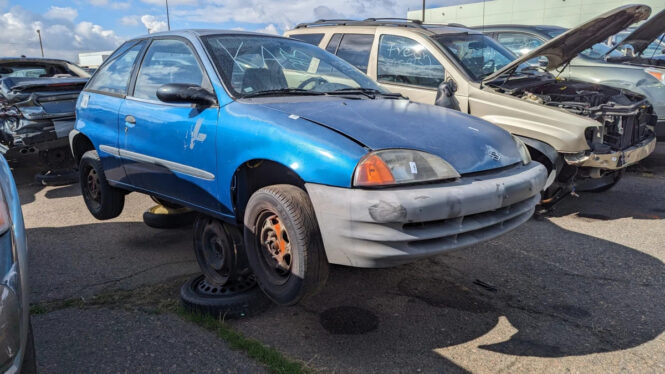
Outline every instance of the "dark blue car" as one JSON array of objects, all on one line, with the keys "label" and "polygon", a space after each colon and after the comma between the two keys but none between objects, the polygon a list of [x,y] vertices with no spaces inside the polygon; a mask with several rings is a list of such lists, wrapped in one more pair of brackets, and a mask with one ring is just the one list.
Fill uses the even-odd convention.
[{"label": "dark blue car", "polygon": [[192,30],[155,34],[128,41],[116,50],[90,80],[78,100],[76,129],[70,134],[71,147],[80,167],[82,192],[90,212],[99,219],[112,219],[122,212],[125,194],[135,190],[169,203],[186,206],[203,214],[195,225],[195,252],[209,285],[222,285],[238,274],[245,254],[262,290],[276,303],[291,304],[319,290],[326,280],[328,263],[362,267],[382,267],[396,265],[488,240],[511,230],[530,219],[545,182],[545,167],[530,160],[525,146],[507,132],[480,119],[438,107],[415,103],[386,91],[342,59],[301,41],[272,36],[238,32]]}]

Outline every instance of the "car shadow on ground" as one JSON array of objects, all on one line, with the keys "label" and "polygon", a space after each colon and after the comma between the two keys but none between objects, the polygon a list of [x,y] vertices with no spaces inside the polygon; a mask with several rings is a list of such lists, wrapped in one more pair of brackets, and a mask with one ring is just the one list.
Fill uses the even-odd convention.
[{"label": "car shadow on ground", "polygon": [[455,364],[434,352],[482,337],[497,327],[500,317],[504,316],[518,332],[490,344],[480,345],[477,349],[517,356],[562,357],[623,350],[651,341],[665,330],[665,264],[656,258],[626,246],[562,229],[549,221],[531,221],[511,234],[484,244],[392,269],[360,269],[334,267],[325,291],[294,307],[275,307],[264,315],[235,324],[240,330],[288,353],[327,370],[349,372],[371,371],[375,372],[460,370]]}]

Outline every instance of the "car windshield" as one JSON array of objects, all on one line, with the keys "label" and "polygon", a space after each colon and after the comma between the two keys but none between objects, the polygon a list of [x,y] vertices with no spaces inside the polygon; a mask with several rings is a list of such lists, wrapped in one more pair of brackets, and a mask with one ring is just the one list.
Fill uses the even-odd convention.
[{"label": "car windshield", "polygon": [[90,75],[81,69],[71,64],[63,63],[62,64],[41,62],[8,62],[6,63],[0,63],[0,78],[5,78],[9,77],[18,78],[41,78],[64,77],[81,77],[88,78]]},{"label": "car windshield", "polygon": [[502,68],[517,58],[514,54],[494,40],[482,34],[474,34],[463,33],[459,34],[440,34],[432,37],[458,61],[473,80],[478,81]]},{"label": "car windshield", "polygon": [[202,38],[226,86],[235,96],[244,97],[267,95],[320,94],[355,90],[360,94],[368,92],[388,93],[369,78],[347,62],[319,48],[298,40],[256,35],[213,35]]},{"label": "car windshield", "polygon": [[[611,47],[604,43],[598,43],[580,53],[582,56],[590,59],[599,60],[604,58],[612,47]],[[562,28],[560,29],[550,29],[545,32],[552,38],[554,38],[569,30]],[[619,57],[623,54],[615,50],[608,55],[614,57]],[[625,38],[625,35],[622,37]]]}]

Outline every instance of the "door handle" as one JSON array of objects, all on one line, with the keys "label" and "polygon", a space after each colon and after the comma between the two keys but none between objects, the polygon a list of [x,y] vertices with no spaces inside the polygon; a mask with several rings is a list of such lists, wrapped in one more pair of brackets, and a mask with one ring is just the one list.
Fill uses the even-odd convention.
[{"label": "door handle", "polygon": [[131,115],[127,115],[125,118],[125,123],[127,127],[134,127],[136,123],[136,121],[135,117]]}]

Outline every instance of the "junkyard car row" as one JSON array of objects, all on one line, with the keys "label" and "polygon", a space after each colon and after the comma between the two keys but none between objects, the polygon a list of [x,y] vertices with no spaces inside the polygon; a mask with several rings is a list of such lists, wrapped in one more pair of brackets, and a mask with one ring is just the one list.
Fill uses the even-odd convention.
[{"label": "junkyard car row", "polygon": [[[90,213],[99,220],[113,219],[122,213],[128,192],[146,193],[165,206],[199,213],[194,226],[194,250],[203,275],[187,285],[188,304],[200,302],[210,312],[211,291],[231,284],[253,282],[275,303],[289,306],[320,291],[327,281],[329,263],[364,268],[395,266],[490,240],[517,228],[533,215],[537,205],[548,206],[576,191],[605,191],[620,181],[626,168],[648,157],[655,149],[658,136],[665,135],[665,69],[653,43],[662,43],[664,11],[610,45],[603,44],[634,24],[648,19],[652,10],[645,5],[622,6],[570,30],[549,26],[498,25],[472,28],[387,19],[323,20],[299,25],[283,37],[236,31],[186,30],[152,34],[125,41],[91,77],[73,64],[57,60],[20,58],[0,60],[0,148],[9,156],[60,149],[68,143],[80,180],[82,196]],[[0,320],[13,324],[15,330],[0,334],[11,355],[0,358],[3,371],[31,358],[23,224],[12,178],[4,161],[0,166],[0,243],[4,275],[0,290]]]}]

